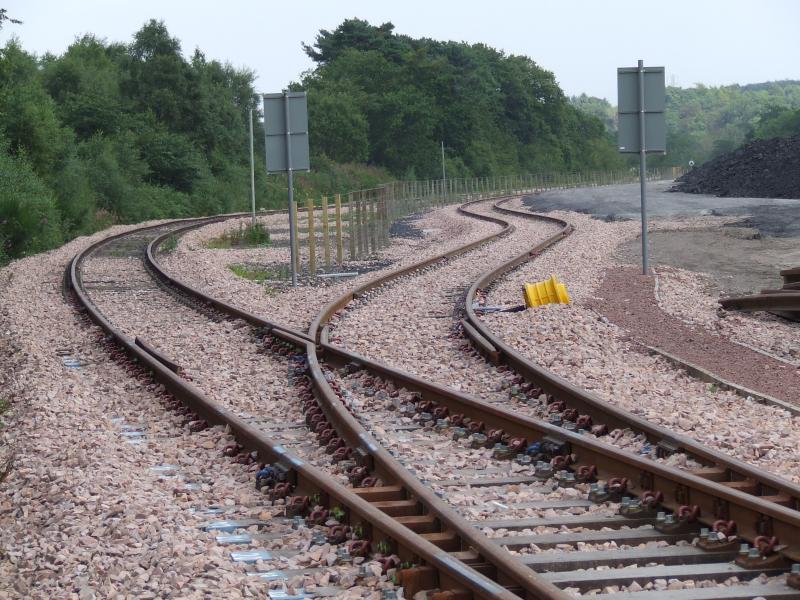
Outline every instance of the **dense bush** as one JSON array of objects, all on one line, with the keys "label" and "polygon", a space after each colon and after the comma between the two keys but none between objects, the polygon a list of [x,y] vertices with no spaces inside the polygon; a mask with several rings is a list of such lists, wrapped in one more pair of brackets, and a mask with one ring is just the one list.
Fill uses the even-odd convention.
[{"label": "dense bush", "polygon": [[55,199],[45,184],[35,173],[30,163],[24,155],[11,156],[8,152],[8,141],[0,139],[0,219],[0,260],[41,251],[58,245],[62,241],[59,213]]}]

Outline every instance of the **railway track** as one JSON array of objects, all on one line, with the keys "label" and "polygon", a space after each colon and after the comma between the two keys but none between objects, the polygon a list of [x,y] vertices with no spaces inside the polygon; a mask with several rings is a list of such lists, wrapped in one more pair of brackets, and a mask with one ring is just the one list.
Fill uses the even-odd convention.
[{"label": "railway track", "polygon": [[[540,407],[535,414],[569,428],[580,429],[577,420],[584,414],[585,431],[593,428],[600,434],[617,428],[628,429],[638,434],[643,434],[650,445],[655,448],[657,456],[663,457],[683,453],[698,465],[697,475],[714,480],[733,489],[738,489],[797,510],[800,509],[800,487],[706,446],[687,436],[680,435],[606,402],[596,395],[578,387],[528,359],[494,334],[475,311],[479,295],[490,289],[499,279],[559,240],[556,235],[535,246],[528,254],[519,256],[483,274],[468,291],[465,303],[465,332],[477,349],[484,351],[499,364],[508,366],[528,383],[536,386],[548,395],[547,404]],[[495,210],[527,219],[550,219],[548,217],[495,205]],[[565,232],[569,232],[567,223],[560,222]]]},{"label": "railway track", "polygon": [[[243,446],[258,451],[262,461],[287,469],[291,501],[303,512],[318,501],[340,503],[349,509],[347,517],[374,545],[393,550],[402,562],[422,565],[401,570],[408,591],[437,587],[454,596],[501,597],[509,592],[529,597],[562,597],[561,588],[584,591],[649,581],[657,590],[664,577],[716,580],[785,571],[797,555],[798,524],[795,490],[779,488],[773,499],[748,495],[749,485],[725,485],[715,479],[738,476],[742,470],[720,472],[725,456],[700,473],[689,474],[622,452],[585,435],[458,393],[339,348],[329,342],[327,320],[353,299],[396,279],[429,269],[491,241],[487,239],[362,286],[329,305],[313,323],[308,335],[292,331],[208,297],[170,278],[158,268],[154,250],[171,232],[159,232],[147,246],[147,264],[163,281],[206,306],[254,325],[266,351],[294,359],[305,417],[332,453],[339,456],[356,487],[331,490],[329,481],[301,458],[280,451],[287,446],[265,438],[264,429],[233,415],[170,371],[170,360],[117,332],[99,313],[91,315],[135,355],[153,369],[155,376],[208,421],[229,423]],[[538,515],[518,518],[478,513],[472,523],[465,521],[458,502],[447,499],[479,487],[487,498],[521,487],[540,498],[515,508],[495,499],[493,505],[503,511]],[[438,466],[408,450],[409,446],[436,448],[443,443],[466,465],[480,457],[482,469],[424,482],[407,470],[406,464],[428,476]],[[776,584],[699,590],[669,590],[670,597],[743,598],[751,594],[787,599],[797,592]],[[598,544],[614,535],[629,544],[668,543],[668,549],[606,552],[595,550],[573,553],[569,559],[546,550],[561,544]],[[512,385],[528,396],[545,397],[545,405],[552,406],[555,393],[516,376]],[[679,544],[700,535],[703,523],[728,531],[731,539],[702,534],[709,551]],[[464,328],[482,336],[481,348],[493,362],[505,359],[494,341],[467,320]],[[619,569],[585,570],[625,563],[636,564],[658,563],[670,566],[638,570],[635,578]],[[741,539],[757,545],[759,549],[739,566],[724,561],[738,553]],[[71,267],[71,281],[80,291],[79,256]],[[491,239],[514,231],[510,224],[494,218],[503,229]],[[479,286],[477,281],[466,294],[468,310]],[[511,532],[530,532],[538,529],[560,534],[507,535]],[[549,244],[569,234],[564,222]],[[541,555],[524,552],[532,543],[545,550]],[[535,577],[530,568],[551,571],[545,578]],[[401,414],[401,427],[384,426]],[[581,514],[540,514],[563,509]],[[521,263],[542,249],[517,257]],[[586,509],[597,503],[603,515]],[[461,441],[454,447],[448,442],[454,435]],[[345,491],[359,500],[342,498]],[[476,530],[480,525],[491,539]],[[577,527],[578,533],[563,533]]]},{"label": "railway track", "polygon": [[[486,444],[502,441],[504,436],[529,441],[549,438],[573,451],[563,450],[561,456],[550,457],[550,465],[542,465],[542,475],[554,472],[552,462],[564,464],[564,457],[575,453],[583,464],[569,467],[573,472],[592,471],[602,462],[606,464],[606,480],[624,480],[633,487],[637,487],[640,496],[651,492],[662,498],[660,504],[678,514],[690,510],[705,515],[706,525],[722,528],[722,520],[729,526],[735,512],[740,515],[738,519],[750,524],[748,533],[740,527],[740,536],[753,542],[764,534],[762,510],[788,504],[796,509],[797,487],[777,477],[766,475],[756,469],[661,428],[653,428],[646,422],[638,428],[638,418],[608,406],[543,370],[535,371],[535,383],[518,376],[510,382],[520,388],[526,403],[545,393],[544,408],[553,408],[563,401],[565,391],[581,402],[597,400],[590,405],[595,418],[599,415],[608,423],[607,415],[613,414],[618,420],[613,426],[625,426],[647,431],[668,454],[680,451],[683,446],[691,448],[694,458],[703,458],[701,466],[692,473],[680,476],[676,469],[665,468],[657,473],[640,462],[633,468],[615,465],[600,456],[605,451],[599,450],[596,463],[587,457],[588,446],[577,450],[578,441],[588,441],[587,437],[580,434],[568,441],[557,433],[558,428],[548,429],[540,422],[528,421],[515,412],[456,395],[438,386],[423,383],[386,365],[380,365],[328,343],[327,332],[323,327],[320,339],[326,360],[361,364],[373,374],[394,381],[399,386],[414,390],[422,395],[422,402],[417,404],[418,410],[446,410],[460,421],[465,414],[470,425],[474,420],[482,432],[492,431]],[[469,315],[477,291],[491,280],[534,256],[569,233],[569,226],[561,221],[562,230],[527,252],[509,261],[478,280],[467,294],[466,308]],[[489,331],[476,344],[493,361],[515,353],[500,343],[495,344]],[[575,416],[559,419],[574,431],[584,429],[574,425],[586,412],[570,412],[566,414]],[[344,297],[329,307],[323,321],[349,304],[351,298]],[[745,503],[742,492],[761,493],[761,499],[742,512]],[[354,291],[352,297],[360,297],[385,282],[374,282]],[[789,541],[786,548],[789,558],[797,560],[796,542]],[[561,406],[558,416],[554,410],[547,411],[551,417],[561,416],[575,406]],[[477,320],[466,323],[465,330],[485,329]],[[588,428],[603,423],[600,419],[583,419]],[[798,513],[790,511],[783,514],[794,522]],[[733,501],[727,490],[734,491],[739,500]],[[794,523],[789,530],[789,536],[796,527]],[[731,502],[739,505],[733,512]]]},{"label": "railway track", "polygon": [[720,299],[719,303],[722,307],[729,310],[748,311],[767,311],[794,321],[800,321],[800,267],[782,270],[780,274],[784,281],[783,286],[777,289],[764,289],[758,294]]},{"label": "railway track", "polygon": [[[467,532],[485,546],[487,555],[495,554],[495,564],[476,552],[462,558],[442,548],[452,547],[457,538],[435,519],[422,515],[425,498],[396,497],[407,494],[394,475],[374,468],[368,455],[342,454],[343,461],[358,469],[365,469],[386,484],[376,488],[356,488],[338,483],[337,473],[313,466],[313,452],[302,454],[303,439],[286,432],[303,426],[302,422],[260,423],[256,415],[241,417],[237,410],[222,405],[180,374],[184,370],[148,340],[125,333],[99,309],[103,294],[135,293],[140,295],[148,311],[152,309],[155,294],[167,294],[153,285],[147,286],[141,281],[141,267],[137,274],[125,273],[120,281],[86,277],[84,271],[92,258],[152,256],[153,241],[159,242],[176,233],[173,226],[165,226],[109,238],[90,247],[75,257],[67,272],[68,285],[86,312],[134,358],[153,372],[155,378],[191,409],[191,426],[201,427],[210,424],[223,424],[229,427],[243,447],[231,449],[231,453],[247,456],[247,452],[255,452],[265,467],[262,477],[274,500],[286,502],[289,516],[306,516],[311,523],[337,518],[342,527],[329,527],[325,539],[346,549],[345,558],[366,554],[377,556],[381,564],[390,569],[403,565],[398,577],[407,593],[428,589],[444,590],[442,598],[465,596],[484,598],[561,597],[557,588],[538,580],[531,571],[518,564],[471,529]],[[291,362],[296,371],[298,408],[312,400],[309,382],[302,375],[303,354],[298,351],[311,342],[301,333],[288,330],[264,320],[256,319],[258,343],[266,354]],[[187,296],[182,300],[214,321],[220,320],[211,311],[221,312],[227,317],[255,319],[225,304],[205,298]],[[325,447],[337,450],[344,446],[339,439],[331,440],[331,428],[317,429]],[[205,223],[179,224],[184,231]],[[471,560],[481,571],[466,566]]]}]

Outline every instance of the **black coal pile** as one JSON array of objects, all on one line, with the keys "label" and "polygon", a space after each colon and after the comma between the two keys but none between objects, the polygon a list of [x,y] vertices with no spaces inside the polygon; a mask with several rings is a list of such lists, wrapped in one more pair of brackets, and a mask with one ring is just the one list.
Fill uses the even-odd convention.
[{"label": "black coal pile", "polygon": [[792,137],[753,141],[729,153],[720,156],[690,171],[678,179],[671,191],[704,194],[729,197],[800,198],[800,135]]}]

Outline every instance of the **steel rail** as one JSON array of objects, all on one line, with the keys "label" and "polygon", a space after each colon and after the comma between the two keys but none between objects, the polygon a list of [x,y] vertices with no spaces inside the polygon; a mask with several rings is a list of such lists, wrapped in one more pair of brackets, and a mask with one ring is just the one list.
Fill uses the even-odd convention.
[{"label": "steel rail", "polygon": [[758,294],[725,298],[718,300],[719,304],[727,310],[735,310],[747,312],[767,311],[790,320],[800,321],[800,267],[781,270],[779,273],[784,281],[783,287],[779,289],[764,289]]},{"label": "steel rail", "polygon": [[[421,392],[423,399],[449,407],[451,413],[458,412],[514,435],[523,435],[529,440],[553,437],[567,441],[576,451],[581,464],[595,466],[609,476],[629,478],[631,489],[640,491],[663,490],[665,495],[664,506],[676,510],[690,503],[701,508],[701,520],[709,524],[719,519],[734,520],[739,526],[739,536],[751,542],[766,531],[780,531],[784,544],[783,553],[791,560],[800,561],[800,512],[780,504],[785,502],[796,503],[799,489],[789,482],[686,439],[686,445],[695,447],[706,456],[712,465],[725,464],[726,469],[708,468],[700,475],[666,466],[620,450],[604,443],[478,400],[345,350],[329,343],[326,324],[333,314],[364,292],[382,285],[395,277],[391,274],[365,284],[330,303],[313,323],[308,336],[320,339],[320,348],[325,359],[340,365],[353,361],[375,375],[393,380],[401,386]],[[472,304],[475,291],[484,283],[529,259],[570,233],[571,227],[563,220],[536,216],[563,226],[562,230],[524,254],[495,269],[473,285],[467,296],[466,309],[474,315]],[[552,390],[566,392],[586,401],[586,392],[548,372],[542,372]],[[716,480],[737,476],[743,472],[752,477],[770,497],[758,497],[739,490],[750,487],[749,476],[726,484]],[[497,345],[502,356],[504,350],[514,352],[478,323],[486,340]],[[659,429],[659,439],[682,443],[684,438]],[[610,414],[616,413],[621,423],[630,424],[627,414],[615,408]],[[605,410],[612,408],[598,398],[587,398],[595,401],[598,408]],[[481,219],[491,220],[495,218],[480,214]]]},{"label": "steel rail", "polygon": [[[421,393],[423,400],[447,407],[451,414],[465,414],[486,424],[486,428],[498,428],[512,436],[534,440],[549,439],[566,444],[570,454],[575,455],[575,468],[584,465],[597,467],[601,475],[627,478],[629,492],[660,491],[664,493],[663,506],[676,512],[683,505],[696,505],[700,507],[701,520],[709,524],[721,518],[737,521],[739,535],[744,539],[752,541],[764,532],[760,525],[766,517],[773,520],[772,528],[791,547],[784,549],[792,561],[800,561],[800,515],[797,511],[695,474],[656,462],[617,448],[592,437],[569,431],[548,423],[493,404],[488,404],[473,396],[427,381],[354,352],[323,342],[325,360],[337,366],[354,363],[366,369],[372,374],[395,382],[397,386]],[[725,505],[725,514],[719,514],[721,500]]]},{"label": "steel rail", "polygon": [[751,311],[800,311],[800,291],[790,290],[775,290],[774,293],[756,294],[748,296],[719,299],[719,304],[724,308],[728,310]]},{"label": "steel rail", "polygon": [[796,267],[794,268],[784,269],[779,272],[780,276],[784,279],[784,288],[788,284],[800,283],[800,267]]},{"label": "steel rail", "polygon": [[[441,523],[442,529],[457,534],[459,550],[452,555],[467,562],[451,558],[451,569],[465,573],[474,572],[469,566],[474,565],[486,570],[486,562],[497,570],[496,579],[502,584],[521,588],[524,598],[566,600],[570,596],[551,583],[543,581],[532,571],[480,533],[415,477],[376,441],[346,409],[326,378],[319,363],[315,341],[319,336],[317,326],[323,314],[335,312],[342,302],[346,303],[380,284],[380,279],[371,280],[346,293],[346,300],[342,297],[331,303],[314,319],[308,335],[276,324],[251,313],[209,296],[169,275],[159,264],[156,258],[156,249],[172,232],[167,232],[151,241],[146,250],[146,264],[162,280],[188,294],[214,306],[223,312],[242,319],[288,341],[306,352],[310,374],[318,400],[328,420],[350,447],[359,450],[372,471],[390,486],[401,486],[403,497],[416,499],[425,509],[425,513]],[[502,227],[500,231],[413,265],[393,271],[388,279],[393,279],[453,257],[514,231],[514,226],[490,216],[480,215],[482,219],[496,223]],[[192,225],[180,231],[187,231],[198,225]],[[470,553],[471,548],[478,556]]]},{"label": "steel rail", "polygon": [[[391,541],[397,545],[397,552],[403,560],[422,562],[427,566],[406,569],[408,575],[403,580],[433,582],[437,586],[460,593],[466,591],[476,598],[512,600],[517,596],[486,576],[454,559],[451,553],[444,550],[395,520],[351,489],[343,486],[321,471],[305,462],[261,431],[208,397],[198,388],[175,373],[172,366],[161,361],[158,356],[147,351],[148,344],[141,339],[139,344],[116,328],[93,303],[82,284],[81,267],[87,257],[102,246],[126,236],[166,226],[159,224],[115,235],[96,242],[77,254],[68,265],[65,274],[65,286],[75,297],[82,310],[114,340],[129,356],[151,372],[155,380],[163,384],[165,389],[209,423],[227,426],[240,444],[244,447],[257,452],[260,460],[282,466],[293,474],[293,482],[297,493],[309,495],[318,494],[332,504],[344,507],[347,511],[350,525],[365,525],[373,542]],[[270,331],[296,345],[312,345],[303,334],[274,326]],[[551,584],[545,584],[544,589],[554,589],[557,593],[530,596],[534,598],[568,598]],[[223,312],[230,310],[240,318],[246,319],[250,313],[243,314],[226,303],[215,304]],[[185,231],[220,219],[215,217],[184,227]],[[171,231],[158,237],[160,241],[177,232]],[[427,569],[434,569],[437,576],[432,579]],[[152,242],[147,246],[151,254]]]},{"label": "steel rail", "polygon": [[[674,510],[688,502],[699,507],[704,521],[726,516],[740,523],[739,535],[744,539],[753,539],[772,528],[792,544],[781,549],[792,560],[798,560],[798,542],[800,538],[800,518],[795,511],[713,481],[719,473],[711,473],[704,476],[693,475],[622,451],[602,443],[531,418],[522,418],[517,414],[401,372],[328,343],[326,322],[334,313],[359,295],[392,279],[433,263],[434,259],[414,267],[410,267],[369,282],[331,302],[313,322],[308,337],[321,340],[319,351],[327,362],[337,365],[354,362],[376,375],[392,379],[409,389],[419,391],[424,399],[439,403],[509,432],[525,435],[531,440],[545,436],[563,441],[576,450],[581,464],[593,464],[606,475],[625,476],[632,482],[630,489],[642,491],[662,488],[675,493],[665,498],[664,505]],[[361,427],[346,410],[325,379],[317,357],[318,348],[307,342],[307,350],[314,383],[320,396],[326,398],[327,416],[339,424]],[[372,457],[377,470],[392,461],[367,432],[362,431],[350,440]],[[404,473],[401,479],[413,487],[417,480]],[[529,252],[516,259],[519,265],[537,252]],[[482,219],[508,224],[493,217],[479,215]],[[553,237],[559,239],[568,233],[563,231]]]},{"label": "steel rail", "polygon": [[[502,207],[499,201],[495,206],[499,212],[525,218],[553,221],[563,226],[562,231],[542,242],[529,251],[483,274],[468,290],[465,302],[466,321],[485,344],[495,351],[501,363],[505,364],[558,399],[566,400],[567,404],[582,413],[589,414],[595,422],[606,423],[609,427],[628,428],[645,434],[649,442],[673,450],[682,450],[706,466],[717,466],[725,469],[724,478],[732,480],[750,480],[758,483],[762,495],[776,497],[787,496],[791,507],[800,511],[800,486],[707,446],[687,436],[678,434],[607,402],[594,393],[583,389],[527,358],[491,331],[486,323],[477,316],[473,307],[477,291],[488,287],[499,278],[560,240],[568,233],[567,225],[563,220]],[[465,332],[469,338],[471,332],[465,328]]]}]

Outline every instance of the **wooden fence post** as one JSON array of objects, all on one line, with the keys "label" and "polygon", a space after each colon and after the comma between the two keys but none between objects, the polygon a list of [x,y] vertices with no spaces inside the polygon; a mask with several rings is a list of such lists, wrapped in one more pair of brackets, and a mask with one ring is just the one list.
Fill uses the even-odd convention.
[{"label": "wooden fence post", "polygon": [[316,242],[314,226],[314,203],[313,198],[309,197],[307,201],[308,239],[309,261],[309,273],[311,277],[316,277]]},{"label": "wooden fence post", "polygon": [[337,264],[343,264],[343,233],[342,228],[341,205],[341,195],[336,193],[335,200],[335,210],[336,232],[336,244]]},{"label": "wooden fence post", "polygon": [[323,255],[326,269],[329,269],[331,265],[331,258],[329,232],[328,198],[323,196],[321,200],[322,218],[323,246]]},{"label": "wooden fence post", "polygon": [[349,252],[351,260],[355,260],[356,256],[356,237],[357,233],[355,229],[355,202],[354,195],[352,192],[348,194],[348,212],[347,216],[348,220],[349,248]]}]

